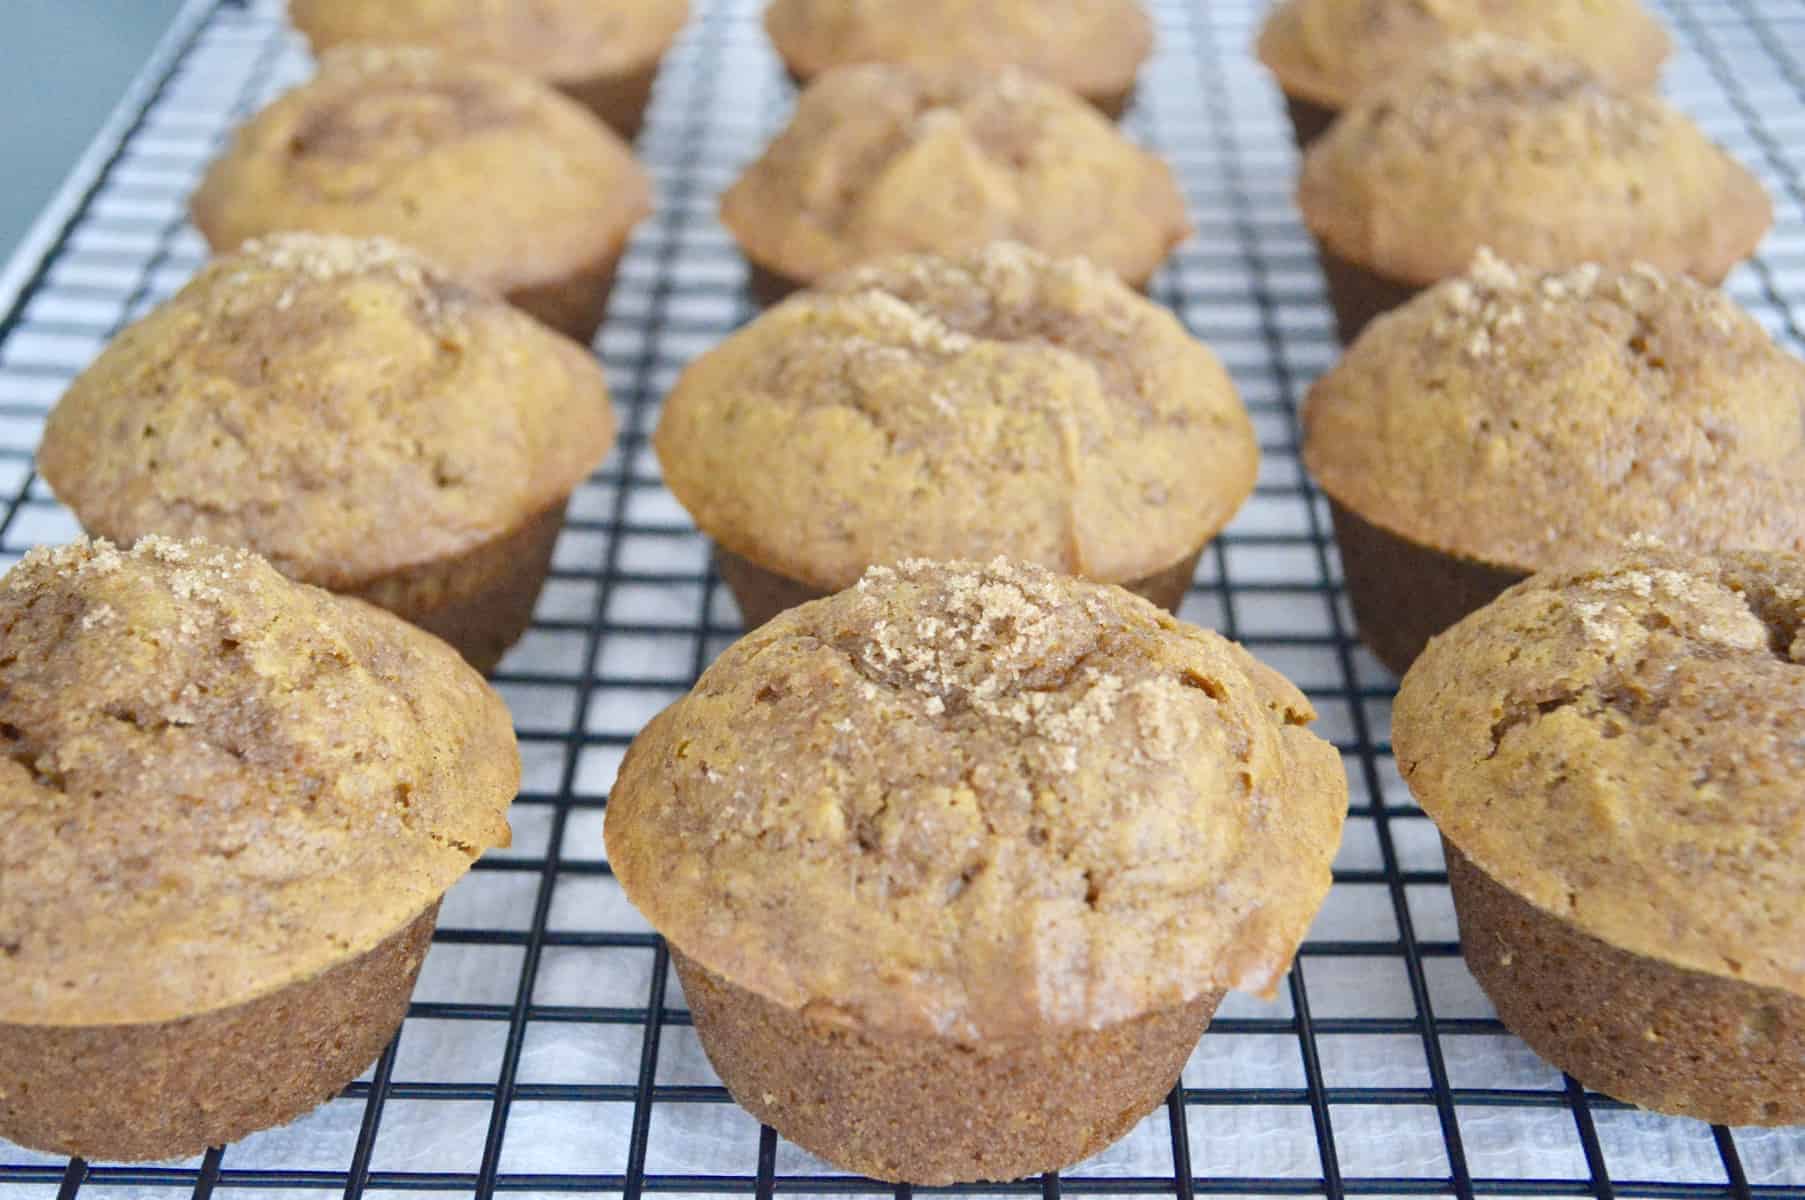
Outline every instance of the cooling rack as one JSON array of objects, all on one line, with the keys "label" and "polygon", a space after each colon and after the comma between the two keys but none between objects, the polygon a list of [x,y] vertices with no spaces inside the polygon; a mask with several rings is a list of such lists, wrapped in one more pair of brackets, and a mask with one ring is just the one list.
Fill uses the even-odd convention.
[{"label": "cooling rack", "polygon": [[[53,1159],[0,1142],[0,1198],[312,1200],[328,1195],[529,1196],[911,1195],[838,1172],[777,1137],[731,1103],[702,1056],[664,947],[624,901],[602,855],[604,797],[629,739],[738,633],[736,610],[709,568],[707,547],[661,484],[646,440],[675,372],[750,315],[741,262],[714,218],[714,198],[781,121],[791,96],[757,26],[758,0],[700,0],[696,20],[667,61],[639,151],[658,181],[660,203],[623,262],[609,320],[597,341],[623,421],[618,452],[576,495],[533,629],[494,678],[516,715],[526,771],[511,851],[490,856],[449,896],[405,1028],[368,1074],[307,1119],[181,1164],[126,1166]],[[1308,690],[1349,771],[1354,801],[1330,899],[1274,1003],[1231,996],[1165,1104],[1115,1147],[1059,1176],[954,1190],[1011,1195],[1594,1197],[1805,1197],[1805,1131],[1730,1130],[1640,1113],[1579,1088],[1506,1035],[1462,963],[1438,840],[1398,779],[1388,748],[1391,678],[1355,643],[1325,510],[1298,468],[1295,414],[1301,391],[1337,353],[1314,257],[1288,199],[1296,160],[1275,93],[1247,51],[1264,0],[1154,0],[1162,41],[1126,128],[1174,162],[1199,227],[1152,289],[1226,360],[1255,418],[1265,458],[1257,493],[1202,563],[1182,615],[1239,639]],[[78,531],[30,470],[44,411],[114,332],[181,285],[205,253],[183,216],[186,193],[231,126],[309,69],[277,3],[193,0],[0,285],[0,560]],[[1790,350],[1805,349],[1805,5],[1796,0],[1656,0],[1677,38],[1668,93],[1763,178],[1776,200],[1778,228],[1727,286]]]}]

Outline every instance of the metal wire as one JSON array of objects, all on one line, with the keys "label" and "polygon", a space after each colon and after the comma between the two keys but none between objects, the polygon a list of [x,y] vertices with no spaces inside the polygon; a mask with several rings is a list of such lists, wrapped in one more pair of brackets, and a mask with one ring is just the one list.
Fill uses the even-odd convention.
[{"label": "metal wire", "polygon": [[[363,1195],[376,1192],[776,1195],[913,1193],[834,1173],[740,1112],[703,1065],[661,942],[627,910],[601,853],[600,814],[620,754],[646,716],[680,693],[739,629],[699,536],[662,487],[647,440],[674,372],[749,316],[740,257],[713,219],[714,196],[781,121],[790,95],[756,25],[757,0],[711,0],[668,61],[639,151],[659,181],[660,206],[624,262],[600,348],[623,419],[619,449],[577,496],[533,630],[494,678],[516,713],[527,770],[512,852],[486,859],[450,897],[404,1031],[365,1077],[300,1124],[173,1166],[108,1166],[55,1160],[0,1143],[0,1200],[47,1196]],[[1355,642],[1324,508],[1298,467],[1296,409],[1303,388],[1337,353],[1313,254],[1289,203],[1295,157],[1270,84],[1248,58],[1260,0],[1154,0],[1163,45],[1126,127],[1178,167],[1199,229],[1153,287],[1229,364],[1254,416],[1266,461],[1254,499],[1202,563],[1183,615],[1240,639],[1306,688],[1347,762],[1355,797],[1333,894],[1278,1002],[1229,1001],[1167,1103],[1110,1152],[1059,1177],[954,1190],[1015,1195],[1533,1196],[1766,1198],[1805,1196],[1805,1131],[1730,1131],[1635,1113],[1552,1072],[1504,1033],[1460,962],[1437,839],[1399,782],[1388,749],[1391,680]],[[307,70],[277,2],[217,2],[153,85],[0,322],[0,562],[77,530],[29,470],[44,411],[108,337],[178,286],[205,252],[183,220],[187,191],[232,124]],[[1693,0],[1664,8],[1679,45],[1667,92],[1764,177],[1780,216],[1761,258],[1733,275],[1729,290],[1796,353],[1805,345],[1805,8],[1796,0]],[[576,1064],[548,1063],[542,1049],[578,1034],[595,1052]]]}]

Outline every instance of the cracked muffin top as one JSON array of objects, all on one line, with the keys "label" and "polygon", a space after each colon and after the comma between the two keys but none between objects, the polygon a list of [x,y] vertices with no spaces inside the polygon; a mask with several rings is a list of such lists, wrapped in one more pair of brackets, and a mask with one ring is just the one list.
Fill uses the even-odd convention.
[{"label": "cracked muffin top", "polygon": [[1258,39],[1258,56],[1278,79],[1284,91],[1332,109],[1345,108],[1360,91],[1394,77],[1417,60],[1451,42],[1480,33],[1528,41],[1576,59],[1603,78],[1625,89],[1652,88],[1671,47],[1666,32],[1639,0],[1285,0],[1270,13]]},{"label": "cracked muffin top", "polygon": [[1228,988],[1275,987],[1326,892],[1348,794],[1338,752],[1304,728],[1315,715],[1299,691],[1232,642],[1179,622],[1127,592],[997,560],[990,564],[913,562],[873,570],[853,589],[791,610],[733,645],[703,675],[692,692],[653,720],[628,751],[606,813],[608,859],[629,897],[673,945],[715,973],[778,1004],[837,1016],[869,1030],[980,1040],[1107,1025]]},{"label": "cracked muffin top", "polygon": [[1153,27],[1140,0],[887,0],[774,0],[765,13],[766,30],[794,76],[806,81],[834,67],[864,63],[951,62],[979,70],[1017,66],[1096,102],[1113,101],[1131,89],[1140,66],[1153,50]]},{"label": "cracked muffin top", "polygon": [[487,849],[509,842],[505,813],[518,785],[519,763],[508,713],[497,695],[448,646],[375,608],[288,581],[251,553],[151,536],[127,552],[101,540],[33,551],[0,581],[0,946],[0,1023],[69,1026],[165,1021],[245,1003],[363,954],[420,916]]},{"label": "cracked muffin top", "polygon": [[1123,138],[1114,125],[1069,93],[1010,67],[985,72],[952,65],[873,65],[830,70],[802,93],[790,124],[722,197],[721,217],[752,262],[790,280],[809,281],[883,256],[913,252],[955,253],[998,240],[1014,240],[1054,255],[1083,255],[1134,285],[1142,285],[1190,230],[1182,196],[1166,163]]},{"label": "cracked muffin top", "polygon": [[422,562],[455,556],[508,533],[563,498],[605,457],[615,424],[601,369],[586,351],[492,296],[462,285],[410,251],[386,241],[284,234],[211,261],[173,298],[119,335],[73,384],[49,416],[37,461],[44,478],[91,532],[127,544],[150,532],[200,537],[257,550],[294,578],[337,589],[349,589]]},{"label": "cracked muffin top", "polygon": [[1528,44],[1489,36],[1452,43],[1386,83],[1363,92],[1305,155],[1298,187],[1298,204],[1310,229],[1333,254],[1401,283],[1423,285],[1460,273],[1482,244],[1515,262],[1554,270],[1594,261],[1625,267],[1636,260],[1715,283],[1755,248],[1772,222],[1772,206],[1758,179],[1705,136],[1689,118],[1650,93],[1618,89],[1576,61]]},{"label": "cracked muffin top", "polygon": [[462,279],[500,293],[547,284],[616,256],[632,228],[650,209],[650,183],[624,143],[585,109],[535,78],[509,68],[456,58],[422,48],[355,45],[327,52],[314,78],[280,97],[238,129],[226,151],[212,163],[191,201],[192,219],[215,251],[229,251],[253,238],[291,230],[391,238],[414,247]]},{"label": "cracked muffin top", "polygon": [[1538,907],[1619,948],[1689,969],[1805,995],[1805,664],[1805,557],[1776,553],[1738,553],[1700,558],[1645,544],[1600,565],[1532,577],[1434,640],[1402,682],[1392,726],[1399,767],[1416,797],[1444,835],[1488,875]]},{"label": "cracked muffin top", "polygon": [[1674,548],[1702,552],[1732,548],[1805,550],[1805,363],[1780,350],[1756,322],[1719,291],[1642,266],[1621,270],[1588,266],[1560,274],[1516,269],[1483,252],[1468,275],[1442,284],[1374,322],[1308,395],[1303,458],[1327,494],[1375,525],[1430,548],[1518,571],[1573,567],[1616,552],[1633,534],[1653,534]]},{"label": "cracked muffin top", "polygon": [[658,60],[689,20],[689,0],[380,0],[289,0],[289,17],[317,54],[347,43],[425,45],[462,57],[501,63],[556,83],[579,83],[600,75],[620,73]]},{"label": "cracked muffin top", "polygon": [[1193,553],[1227,522],[1254,486],[1259,451],[1246,413],[1222,365],[1167,312],[1083,260],[1054,260],[1017,245],[997,244],[955,257],[904,256],[839,276],[776,307],[691,365],[666,402],[655,440],[667,484],[709,534],[728,549],[778,573],[831,592],[853,584],[867,566],[913,557],[988,559],[1000,553],[1092,579],[1123,583],[1156,573]]}]

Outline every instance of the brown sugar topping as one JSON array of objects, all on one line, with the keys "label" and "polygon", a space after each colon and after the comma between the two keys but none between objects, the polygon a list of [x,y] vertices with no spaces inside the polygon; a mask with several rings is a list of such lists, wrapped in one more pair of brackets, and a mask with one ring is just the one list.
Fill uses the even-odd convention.
[{"label": "brown sugar topping", "polygon": [[1742,553],[1700,559],[1646,542],[1598,566],[1536,576],[1431,643],[1407,677],[1398,697],[1394,733],[1400,769],[1442,833],[1489,875],[1532,903],[1617,947],[1686,968],[1805,993],[1805,791],[1805,559],[1790,554]]},{"label": "brown sugar topping", "polygon": [[631,898],[678,948],[720,974],[785,1006],[837,1011],[869,1028],[987,1039],[1062,1027],[1092,1028],[1174,1005],[1211,988],[1272,986],[1322,897],[1347,795],[1337,753],[1302,727],[1314,716],[1301,694],[1228,641],[1180,623],[1127,593],[999,560],[990,564],[910,562],[870,572],[858,587],[783,615],[734,646],[633,744],[609,803],[609,860]]},{"label": "brown sugar topping", "polygon": [[378,610],[286,581],[254,554],[150,536],[128,551],[93,541],[29,553],[0,586],[0,872],[0,943],[8,969],[0,974],[0,1022],[58,1026],[166,1021],[245,1002],[359,955],[417,918],[486,848],[507,843],[504,813],[519,779],[509,716],[500,701],[446,646]]},{"label": "brown sugar topping", "polygon": [[769,312],[690,366],[667,399],[655,439],[667,483],[712,538],[767,568],[831,591],[854,583],[867,565],[917,556],[987,558],[1002,553],[1105,581],[1131,581],[1180,562],[1226,522],[1253,486],[1258,455],[1251,425],[1221,364],[1167,313],[1084,260],[1055,260],[1015,244],[1000,243],[953,257],[905,256],[837,277]]},{"label": "brown sugar topping", "polygon": [[127,543],[150,532],[177,533],[256,549],[293,577],[333,588],[353,588],[423,562],[455,556],[509,532],[561,500],[602,460],[615,428],[602,373],[592,357],[489,294],[470,289],[395,242],[283,233],[214,259],[175,297],[123,332],[72,385],[48,419],[38,467],[89,530]]},{"label": "brown sugar topping", "polygon": [[1145,280],[1190,228],[1170,168],[1122,138],[1113,125],[1073,96],[1011,68],[982,72],[940,65],[845,67],[827,73],[803,93],[791,123],[723,197],[722,217],[754,262],[792,278],[812,280],[874,258],[904,252],[958,253],[997,240],[1015,240],[1052,254],[1085,256],[1136,284]]},{"label": "brown sugar topping", "polygon": [[1483,253],[1467,276],[1441,284],[1375,324],[1312,389],[1306,406],[1304,460],[1330,496],[1381,527],[1423,545],[1502,568],[1526,571],[1580,565],[1645,532],[1675,548],[1704,552],[1720,548],[1805,549],[1805,364],[1787,354],[1723,293],[1642,265],[1622,269],[1588,266],[1551,274],[1512,266]]},{"label": "brown sugar topping", "polygon": [[1306,154],[1297,197],[1307,224],[1330,252],[1402,284],[1426,285],[1462,272],[1481,244],[1525,266],[1554,271],[1590,261],[1624,268],[1637,260],[1714,283],[1752,250],[1771,223],[1772,207],[1758,181],[1679,112],[1651,94],[1614,87],[1579,62],[1523,42],[1480,36],[1450,44],[1362,95]]}]

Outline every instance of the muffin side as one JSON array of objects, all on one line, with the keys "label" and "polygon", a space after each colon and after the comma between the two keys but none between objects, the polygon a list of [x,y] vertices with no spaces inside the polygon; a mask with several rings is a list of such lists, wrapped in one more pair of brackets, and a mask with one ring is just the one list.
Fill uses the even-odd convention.
[{"label": "muffin side", "polygon": [[1674,547],[1699,551],[1738,547],[1805,550],[1805,423],[1805,364],[1785,353],[1724,294],[1643,266],[1546,273],[1511,266],[1483,251],[1467,276],[1440,285],[1374,324],[1312,388],[1305,405],[1303,460],[1331,502],[1361,636],[1400,674],[1428,638],[1534,569],[1573,567],[1614,552],[1635,533],[1653,534]]},{"label": "muffin side", "polygon": [[228,251],[255,237],[292,231],[390,237],[416,248],[460,278],[506,296],[580,342],[590,340],[605,305],[607,285],[633,226],[650,211],[650,183],[621,141],[579,106],[530,76],[492,64],[457,60],[422,48],[349,45],[325,54],[315,77],[273,102],[239,128],[226,151],[211,165],[191,201],[192,217],[214,251]]},{"label": "muffin side", "polygon": [[[520,780],[511,722],[499,698],[444,645],[375,608],[290,582],[248,552],[150,536],[127,552],[100,541],[32,551],[0,584],[5,656],[0,661],[0,801],[9,835],[0,846],[0,938],[10,969],[0,977],[0,1041],[26,1046],[0,1069],[13,1102],[0,1108],[0,1133],[63,1153],[160,1158],[181,1155],[299,1113],[351,1080],[397,1028],[441,896],[485,849],[508,843],[505,813]],[[193,1086],[142,1109],[146,1086]],[[94,1071],[72,1071],[66,1052]]]},{"label": "muffin side", "polygon": [[1394,739],[1401,773],[1448,843],[1466,953],[1508,1023],[1581,1081],[1636,1104],[1717,1120],[1780,1121],[1798,1113],[1805,1037],[1805,976],[1797,950],[1805,941],[1805,916],[1797,907],[1805,842],[1805,670],[1805,556],[1748,552],[1702,558],[1644,545],[1593,567],[1536,575],[1434,640],[1403,682],[1394,713]]},{"label": "muffin side", "polygon": [[958,253],[998,240],[1018,241],[1050,254],[1084,256],[1140,287],[1190,229],[1181,193],[1167,164],[1121,137],[1113,126],[1070,94],[1012,68],[982,73],[944,64],[872,65],[838,68],[821,76],[802,94],[790,123],[723,196],[720,215],[752,263],[797,286],[877,258],[908,252]]},{"label": "muffin side", "polygon": [[1145,586],[1171,605],[1181,598],[1199,550],[1227,523],[1254,485],[1259,455],[1251,424],[1220,362],[1169,314],[1083,260],[1054,260],[1016,244],[995,244],[953,257],[905,256],[844,274],[770,311],[689,366],[667,399],[654,441],[668,486],[718,545],[750,624],[779,606],[851,586],[868,566],[914,557],[984,559],[1000,554],[1095,580]]},{"label": "muffin side", "polygon": [[[990,1178],[1068,1165],[1155,1104],[1225,988],[1273,988],[1324,893],[1347,793],[1338,753],[1303,729],[1312,715],[1301,694],[1234,644],[1184,625],[1124,592],[998,561],[987,566],[914,562],[870,572],[856,588],[791,611],[741,640],[634,742],[612,795],[607,822],[608,859],[630,896],[701,980],[698,1035],[735,1093],[832,1160],[911,1181]],[[1127,1089],[1084,1088],[1060,1096],[988,1086],[1008,1079],[1011,1065],[1062,1051],[1099,1055],[1061,1070],[1119,1077]],[[883,1084],[935,1099],[914,1125],[849,1119],[850,1096]],[[916,1130],[930,1127],[951,1140],[923,1160]],[[1137,1062],[1119,1070],[1108,1060],[1131,1051]]]},{"label": "muffin side", "polygon": [[978,6],[958,0],[914,0],[904,3],[869,0],[851,5],[839,0],[776,0],[765,10],[765,29],[794,79],[804,86],[831,68],[866,63],[953,62],[976,71],[1015,66],[1078,94],[1112,118],[1120,115],[1133,91],[1136,74],[1153,49],[1153,23],[1138,0],[996,0]]},{"label": "muffin side", "polygon": [[1754,249],[1772,222],[1772,205],[1757,179],[1705,136],[1687,117],[1650,94],[1614,89],[1579,63],[1520,42],[1483,36],[1451,44],[1393,80],[1363,93],[1306,155],[1299,178],[1297,202],[1330,267],[1328,275],[1345,339],[1360,326],[1359,296],[1340,302],[1350,282],[1369,276],[1374,290],[1419,288],[1460,273],[1483,244],[1522,265],[1554,271],[1593,261],[1622,268],[1639,261],[1715,284]]},{"label": "muffin side", "polygon": [[461,57],[495,62],[545,79],[596,114],[630,142],[639,129],[661,59],[689,20],[689,0],[538,0],[532,5],[473,5],[464,0],[388,0],[374,5],[363,0],[289,0],[289,16],[317,56],[344,44],[426,45]]},{"label": "muffin side", "polygon": [[387,241],[290,234],[256,241],[207,265],[178,295],[124,331],[72,385],[49,416],[38,461],[46,480],[92,533],[126,544],[151,532],[203,537],[256,550],[292,577],[370,600],[445,635],[485,669],[524,627],[545,572],[565,500],[607,453],[615,423],[601,370],[589,355],[493,297],[463,285],[410,251]]}]

